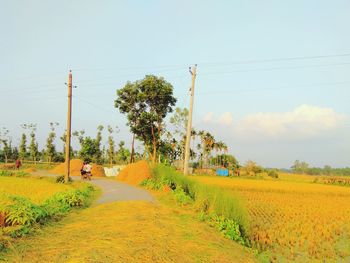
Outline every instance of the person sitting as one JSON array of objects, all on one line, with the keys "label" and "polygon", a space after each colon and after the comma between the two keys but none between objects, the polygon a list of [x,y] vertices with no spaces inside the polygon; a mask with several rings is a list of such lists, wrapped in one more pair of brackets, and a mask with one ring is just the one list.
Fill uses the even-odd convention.
[{"label": "person sitting", "polygon": [[80,170],[81,174],[82,179],[86,173],[85,168],[86,162],[83,162],[83,164]]},{"label": "person sitting", "polygon": [[89,162],[86,162],[83,169],[85,172],[85,173],[89,173],[90,175],[91,176],[92,176],[91,171],[92,171],[92,167]]}]

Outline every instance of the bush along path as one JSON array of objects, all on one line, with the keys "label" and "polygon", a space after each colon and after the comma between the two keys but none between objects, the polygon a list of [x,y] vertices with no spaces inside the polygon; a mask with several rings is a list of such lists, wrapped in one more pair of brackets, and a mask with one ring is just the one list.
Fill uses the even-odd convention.
[{"label": "bush along path", "polygon": [[[94,197],[95,187],[88,184],[78,184],[68,190],[55,193],[44,201],[39,204],[34,202],[25,196],[12,194],[4,192],[0,193],[0,252],[12,245],[16,238],[21,237],[29,233],[38,226],[42,225],[51,221],[57,220],[61,218],[74,208],[81,207],[85,207],[89,205]],[[2,172],[1,176],[21,177],[22,183],[26,183],[26,180],[30,180],[31,184],[34,185],[36,180],[39,184],[42,181],[38,178],[30,178],[28,174],[18,173],[8,173]],[[54,184],[53,180],[46,183],[49,185]]]}]

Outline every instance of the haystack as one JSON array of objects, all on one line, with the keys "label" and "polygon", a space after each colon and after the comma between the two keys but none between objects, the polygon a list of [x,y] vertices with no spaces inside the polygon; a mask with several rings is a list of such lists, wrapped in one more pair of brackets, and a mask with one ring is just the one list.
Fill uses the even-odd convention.
[{"label": "haystack", "polygon": [[[79,159],[72,159],[70,162],[70,175],[75,176],[79,176],[81,175],[80,171],[83,165],[83,161]],[[101,177],[105,176],[104,171],[102,166],[94,164],[92,164],[92,175],[96,177]],[[63,164],[60,164],[50,171],[53,173],[58,174],[64,174],[66,168],[65,163],[61,163]]]},{"label": "haystack", "polygon": [[151,177],[151,173],[150,168],[147,162],[148,161],[143,160],[128,165],[123,169],[121,171],[117,177],[117,180],[133,185],[138,185],[143,181]]}]

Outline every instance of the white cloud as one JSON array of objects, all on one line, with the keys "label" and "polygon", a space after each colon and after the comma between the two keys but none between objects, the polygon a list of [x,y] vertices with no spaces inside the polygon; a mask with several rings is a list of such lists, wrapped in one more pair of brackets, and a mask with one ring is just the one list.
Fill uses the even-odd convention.
[{"label": "white cloud", "polygon": [[321,135],[337,129],[345,117],[344,115],[337,113],[331,108],[324,108],[308,105],[301,105],[293,110],[293,111],[281,113],[257,113],[246,116],[235,124],[235,131],[241,135],[261,135],[265,137],[278,137],[301,138],[308,138]]},{"label": "white cloud", "polygon": [[237,139],[283,139],[306,139],[314,137],[317,137],[328,134],[333,131],[336,131],[345,120],[346,116],[336,112],[331,108],[326,108],[309,105],[304,104],[295,108],[294,110],[287,112],[279,112],[275,113],[271,112],[260,112],[244,116],[242,119],[234,121],[232,113],[228,112],[225,112],[217,116],[212,112],[208,112],[202,119],[204,125],[209,126],[214,125],[215,129],[220,130],[220,126],[227,127],[231,129],[225,129],[229,134]]},{"label": "white cloud", "polygon": [[218,122],[226,126],[229,126],[233,124],[233,118],[232,113],[228,112],[223,113],[220,117],[219,116]]},{"label": "white cloud", "polygon": [[208,112],[203,118],[203,122],[208,123],[213,121],[214,114],[212,113],[214,112]]},{"label": "white cloud", "polygon": [[211,124],[209,123],[215,124],[219,124],[225,126],[231,126],[233,123],[233,118],[232,113],[228,112],[226,112],[222,113],[219,117],[215,116],[213,112],[209,112],[203,117],[202,121],[207,124]]}]

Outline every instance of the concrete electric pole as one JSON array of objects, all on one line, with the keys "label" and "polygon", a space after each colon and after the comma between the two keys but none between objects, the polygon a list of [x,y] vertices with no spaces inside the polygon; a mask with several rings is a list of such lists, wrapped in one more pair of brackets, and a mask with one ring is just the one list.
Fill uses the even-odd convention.
[{"label": "concrete electric pole", "polygon": [[68,106],[67,121],[66,140],[65,160],[66,164],[65,179],[65,183],[68,183],[70,174],[70,148],[71,140],[71,123],[72,103],[72,73],[70,69],[68,80],[68,85],[67,83],[68,89]]},{"label": "concrete electric pole", "polygon": [[194,67],[190,67],[189,70],[192,76],[191,90],[189,91],[191,92],[190,97],[190,103],[188,119],[187,127],[186,140],[185,151],[184,170],[184,175],[188,175],[188,170],[190,155],[190,145],[192,126],[192,117],[193,109],[194,95],[195,81],[196,77],[197,63]]}]

